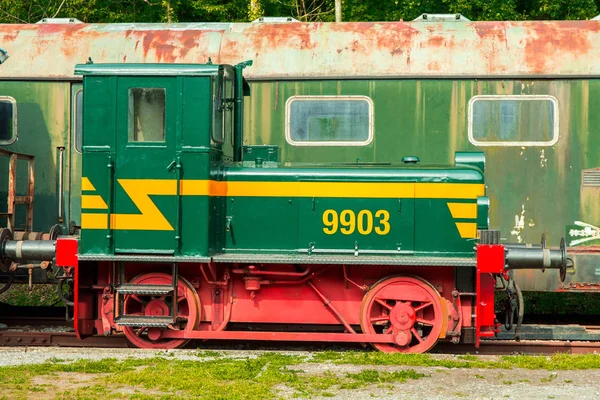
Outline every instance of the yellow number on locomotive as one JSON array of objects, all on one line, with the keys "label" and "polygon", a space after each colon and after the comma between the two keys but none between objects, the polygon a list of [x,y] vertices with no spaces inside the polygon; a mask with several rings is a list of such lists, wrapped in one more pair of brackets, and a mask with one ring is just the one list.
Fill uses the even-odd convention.
[{"label": "yellow number on locomotive", "polygon": [[356,225],[356,217],[355,213],[351,210],[343,210],[340,214],[340,224],[343,226],[340,230],[342,234],[349,235],[354,232]]},{"label": "yellow number on locomotive", "polygon": [[373,216],[370,210],[361,210],[358,214],[358,229],[359,233],[363,235],[367,235],[371,233],[373,228]]},{"label": "yellow number on locomotive", "polygon": [[[371,210],[362,210],[358,212],[358,216],[353,210],[342,210],[338,216],[337,210],[329,209],[322,214],[322,221],[324,226],[323,230],[325,234],[331,235],[337,233],[339,227],[341,224],[340,232],[345,235],[353,234],[357,230],[362,235],[370,235],[373,231],[374,219]],[[375,233],[379,235],[387,235],[390,231],[391,227],[389,221],[390,215],[387,210],[378,210],[375,214],[376,221],[379,225],[374,228]]]},{"label": "yellow number on locomotive", "polygon": [[336,210],[328,209],[323,213],[322,220],[325,226],[323,229],[324,233],[330,235],[336,233],[338,226],[338,216]]},{"label": "yellow number on locomotive", "polygon": [[375,232],[379,235],[387,235],[389,232],[391,227],[389,221],[390,215],[388,211],[386,210],[379,210],[375,213],[376,218],[380,218],[379,222],[380,226],[379,227],[375,227]]}]

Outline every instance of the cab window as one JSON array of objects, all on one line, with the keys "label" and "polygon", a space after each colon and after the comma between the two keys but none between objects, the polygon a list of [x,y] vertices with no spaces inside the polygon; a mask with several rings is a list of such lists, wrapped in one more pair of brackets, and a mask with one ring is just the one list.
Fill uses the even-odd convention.
[{"label": "cab window", "polygon": [[165,116],[166,90],[163,88],[129,88],[129,104],[128,119],[129,123],[128,138],[129,142],[165,142]]},{"label": "cab window", "polygon": [[83,108],[83,90],[80,89],[76,92],[75,96],[74,121],[74,146],[76,151],[80,153],[82,152],[82,140]]},{"label": "cab window", "polygon": [[213,96],[212,100],[213,118],[212,134],[211,134],[213,142],[224,143],[224,124],[223,117],[224,119],[223,107],[224,89],[223,76],[219,74],[219,75],[212,77],[212,90]]},{"label": "cab window", "polygon": [[213,97],[212,101],[213,113],[213,121],[212,138],[214,142],[221,144],[233,140],[233,114],[234,92],[234,71],[228,68],[225,68],[222,75],[220,74],[212,78],[213,90]]}]

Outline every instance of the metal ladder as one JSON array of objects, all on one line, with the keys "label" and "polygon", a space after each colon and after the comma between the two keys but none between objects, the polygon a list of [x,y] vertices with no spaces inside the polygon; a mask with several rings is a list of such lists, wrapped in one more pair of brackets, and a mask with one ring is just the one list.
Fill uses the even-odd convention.
[{"label": "metal ladder", "polygon": [[[8,194],[7,201],[8,208],[6,213],[0,213],[0,218],[7,218],[7,226],[13,233],[15,230],[15,214],[17,205],[26,205],[26,220],[25,231],[28,232],[32,231],[33,217],[34,185],[34,171],[35,161],[34,156],[8,151],[4,149],[0,149],[0,156],[9,158]],[[27,195],[23,196],[16,195],[17,177],[17,160],[22,160],[27,161]]]},{"label": "metal ladder", "polygon": [[[178,306],[178,268],[177,263],[172,263],[172,285],[166,285],[125,283],[123,262],[119,262],[118,269],[118,279],[114,286],[115,291],[114,308],[115,323],[121,326],[132,327],[167,328],[177,322]],[[135,315],[120,314],[124,308],[124,301],[126,295],[144,295],[157,296],[170,295],[172,299],[171,314],[167,316]],[[113,261],[113,276],[115,276],[115,264]]]}]

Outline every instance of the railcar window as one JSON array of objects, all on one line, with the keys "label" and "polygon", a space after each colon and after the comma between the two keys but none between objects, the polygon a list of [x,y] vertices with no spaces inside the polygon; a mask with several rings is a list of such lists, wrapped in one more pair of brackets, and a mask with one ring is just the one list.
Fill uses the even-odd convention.
[{"label": "railcar window", "polygon": [[0,144],[4,145],[13,143],[17,137],[17,108],[15,99],[7,96],[2,96],[0,99]]},{"label": "railcar window", "polygon": [[129,88],[129,129],[128,140],[131,142],[165,142],[165,110],[166,90],[163,88]]},{"label": "railcar window", "polygon": [[224,120],[224,140],[227,136],[232,143],[233,141],[233,113],[234,91],[234,76],[233,71],[228,68],[225,69],[224,84],[223,94]]},{"label": "railcar window", "polygon": [[78,90],[75,95],[74,125],[74,142],[75,150],[80,153],[82,152],[82,119],[83,107],[82,109],[83,101],[83,90]]},{"label": "railcar window", "polygon": [[224,143],[224,123],[223,100],[225,96],[224,93],[225,92],[224,87],[223,80],[222,76],[219,75],[212,78],[213,90],[212,89],[213,95],[213,117],[212,138],[214,142],[220,143]]},{"label": "railcar window", "polygon": [[558,108],[556,98],[546,95],[517,95],[513,96],[489,95],[472,97],[469,104],[469,120],[468,133],[470,142],[477,146],[552,146],[558,141]]},{"label": "railcar window", "polygon": [[370,144],[373,137],[373,104],[370,98],[363,96],[293,96],[286,102],[286,140],[293,145],[319,145],[346,146],[350,145],[359,146]]}]

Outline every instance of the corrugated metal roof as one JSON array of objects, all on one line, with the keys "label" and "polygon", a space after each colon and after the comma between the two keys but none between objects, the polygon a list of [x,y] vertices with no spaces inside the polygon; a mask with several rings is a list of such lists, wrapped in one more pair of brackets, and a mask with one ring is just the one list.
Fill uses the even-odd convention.
[{"label": "corrugated metal roof", "polygon": [[215,63],[236,64],[245,60],[254,60],[254,65],[244,72],[249,79],[302,78],[317,76],[327,78],[376,76],[387,77],[538,76],[600,76],[600,21],[531,21],[527,22],[467,22],[461,23],[381,22],[331,23],[233,23],[141,24],[56,24],[0,25],[0,44],[11,53],[11,58],[0,70],[0,77],[73,77],[74,66],[90,58],[99,63],[205,63],[210,56]]}]

